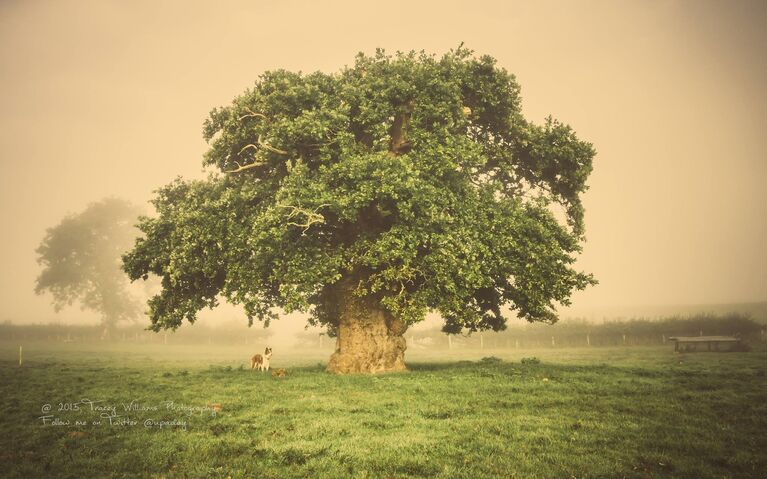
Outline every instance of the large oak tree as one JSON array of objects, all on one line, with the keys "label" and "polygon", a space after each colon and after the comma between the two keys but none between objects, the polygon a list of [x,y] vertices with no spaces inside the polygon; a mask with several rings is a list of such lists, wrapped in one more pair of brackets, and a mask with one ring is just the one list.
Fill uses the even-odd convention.
[{"label": "large oak tree", "polygon": [[228,106],[213,110],[204,125],[204,137],[210,146],[203,163],[218,170],[203,181],[178,180],[158,190],[153,202],[159,215],[140,222],[144,236],[124,258],[124,267],[132,280],[160,275],[163,291],[149,301],[152,329],[177,328],[185,318],[192,323],[200,309],[215,306],[220,297],[243,306],[249,318],[268,322],[277,317],[276,310],[310,312],[310,323],[325,325],[338,340],[327,370],[340,373],[404,370],[405,329],[434,310],[444,318],[444,331],[503,329],[508,311],[530,321],[555,321],[557,303],[568,304],[571,293],[594,282],[591,276],[572,269],[584,236],[582,199],[595,152],[591,144],[578,139],[570,127],[550,118],[538,126],[521,116],[519,84],[492,59],[460,48],[439,58],[421,53],[357,55],[354,65],[334,74],[269,71]]}]

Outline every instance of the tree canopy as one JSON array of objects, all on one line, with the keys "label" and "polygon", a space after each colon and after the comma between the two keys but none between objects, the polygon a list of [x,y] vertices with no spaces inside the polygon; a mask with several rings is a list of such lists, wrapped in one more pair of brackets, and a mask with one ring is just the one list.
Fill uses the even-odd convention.
[{"label": "tree canopy", "polygon": [[339,323],[334,285],[349,280],[357,297],[373,299],[404,324],[413,324],[435,310],[445,319],[444,331],[504,329],[507,310],[529,321],[555,321],[557,303],[567,305],[572,292],[595,282],[591,276],[572,267],[584,239],[582,198],[595,154],[592,144],[580,140],[569,126],[549,117],[540,126],[523,118],[519,84],[491,58],[460,48],[438,57],[421,53],[358,55],[353,64],[336,73],[297,73],[281,70],[266,72],[230,105],[214,109],[204,124],[203,135],[210,146],[202,162],[215,170],[204,181],[177,180],[158,190],[153,201],[157,216],[143,218],[139,226],[144,235],[124,257],[124,267],[133,281],[154,274],[162,278],[162,291],[149,301],[152,329],[177,328],[185,318],[192,323],[201,309],[215,306],[221,297],[243,306],[250,320],[274,320],[277,310],[309,312],[311,323],[326,325],[332,333]]},{"label": "tree canopy", "polygon": [[38,295],[47,292],[52,295],[56,312],[78,300],[83,308],[101,313],[104,325],[111,328],[121,320],[134,320],[141,311],[141,304],[127,291],[128,279],[121,267],[121,254],[133,244],[138,233],[135,225],[141,212],[136,206],[118,198],[108,198],[91,204],[81,213],[68,216],[57,225],[48,229],[44,238],[37,249],[38,263],[44,267],[37,279],[35,291]]}]

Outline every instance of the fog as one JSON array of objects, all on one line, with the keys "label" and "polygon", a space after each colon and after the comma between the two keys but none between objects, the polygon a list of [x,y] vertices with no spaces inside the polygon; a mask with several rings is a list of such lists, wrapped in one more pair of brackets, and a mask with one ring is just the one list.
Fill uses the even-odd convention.
[{"label": "fog", "polygon": [[[387,2],[382,7],[348,2],[230,2],[222,9],[209,2],[8,1],[0,3],[0,208],[7,227],[0,239],[0,321],[85,323],[98,321],[97,315],[72,306],[55,315],[49,297],[34,295],[34,282],[40,271],[34,252],[48,228],[105,196],[116,196],[144,206],[154,190],[178,176],[203,177],[201,124],[212,107],[226,104],[268,69],[335,71],[352,62],[357,51],[424,49],[439,55],[463,42],[478,53],[492,55],[520,81],[526,117],[539,123],[549,114],[573,126],[580,137],[593,143],[598,153],[584,200],[587,239],[578,267],[594,274],[601,284],[576,294],[561,315],[597,317],[664,314],[704,310],[710,305],[767,302],[767,205],[763,190],[767,177],[767,7],[763,2],[709,2],[695,1],[463,2]],[[247,321],[239,309],[224,305],[217,311],[204,313],[200,323],[213,325],[222,320]],[[303,328],[303,317],[277,322],[273,340],[291,338]]]}]

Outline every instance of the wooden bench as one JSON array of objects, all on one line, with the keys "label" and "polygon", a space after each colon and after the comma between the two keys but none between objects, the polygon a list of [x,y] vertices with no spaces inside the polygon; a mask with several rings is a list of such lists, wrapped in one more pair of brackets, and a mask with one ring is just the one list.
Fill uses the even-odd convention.
[{"label": "wooden bench", "polygon": [[[679,352],[698,351],[705,345],[707,351],[716,351],[731,350],[742,341],[741,339],[733,336],[693,336],[689,337],[671,337],[668,339],[675,342],[675,352]],[[727,348],[719,348],[723,345],[727,345]]]}]

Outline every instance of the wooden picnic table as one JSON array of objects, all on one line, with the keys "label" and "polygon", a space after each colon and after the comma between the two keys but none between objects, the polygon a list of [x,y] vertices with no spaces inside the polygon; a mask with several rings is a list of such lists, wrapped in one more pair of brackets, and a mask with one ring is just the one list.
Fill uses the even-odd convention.
[{"label": "wooden picnic table", "polygon": [[720,351],[719,345],[728,344],[730,347],[741,342],[740,338],[732,336],[692,336],[686,337],[681,336],[677,337],[671,337],[668,339],[675,342],[675,350],[677,353],[680,349],[684,351],[697,350],[699,344],[706,344],[707,348],[707,351]]}]

